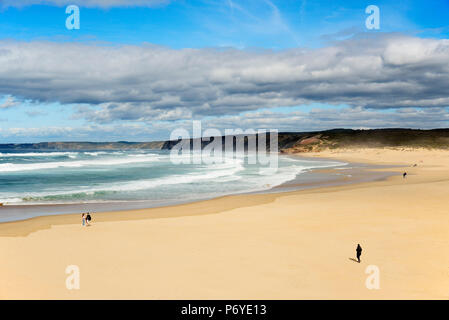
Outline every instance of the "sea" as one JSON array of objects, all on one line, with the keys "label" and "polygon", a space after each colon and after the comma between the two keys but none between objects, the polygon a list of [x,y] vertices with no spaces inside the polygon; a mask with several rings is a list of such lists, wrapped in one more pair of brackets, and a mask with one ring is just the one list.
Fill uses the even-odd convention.
[{"label": "sea", "polygon": [[[251,162],[248,154],[233,154],[228,157],[222,156],[214,161],[183,161],[175,160],[169,150],[122,150],[76,151],[72,150],[62,151],[0,151],[0,201],[3,205],[0,209],[0,222],[13,218],[2,219],[2,209],[14,205],[16,214],[20,216],[20,205],[24,210],[25,206],[103,203],[120,203],[122,208],[135,208],[137,203],[145,203],[139,207],[149,207],[173,204],[213,198],[226,195],[270,190],[317,168],[341,167],[348,164],[339,161],[315,159],[306,159],[280,154],[277,159],[277,168],[273,170],[260,170],[268,165]],[[40,215],[39,210],[34,208],[32,216]]]}]

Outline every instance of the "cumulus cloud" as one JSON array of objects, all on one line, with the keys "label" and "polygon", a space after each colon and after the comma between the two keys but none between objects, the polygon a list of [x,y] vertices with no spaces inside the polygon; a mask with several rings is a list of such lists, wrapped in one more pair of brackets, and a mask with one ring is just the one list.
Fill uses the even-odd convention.
[{"label": "cumulus cloud", "polygon": [[111,104],[100,104],[98,108],[91,108],[87,106],[81,106],[77,108],[77,113],[72,117],[75,119],[85,119],[91,122],[102,123],[108,123],[116,120],[149,122],[156,121],[172,121],[182,119],[188,119],[193,117],[191,111],[185,108],[169,108],[165,110],[152,109],[140,103],[121,103],[119,104],[113,103]]},{"label": "cumulus cloud", "polygon": [[327,47],[316,49],[294,49],[279,51],[265,51],[226,49],[183,49],[177,50],[149,45],[139,46],[113,46],[71,43],[31,42],[0,41],[0,93],[39,102],[85,105],[78,111],[78,116],[97,122],[105,123],[117,120],[172,120],[196,117],[234,115],[261,108],[317,103],[369,108],[440,108],[449,106],[449,40],[425,39],[395,35],[385,35],[366,38],[356,38],[335,43]]},{"label": "cumulus cloud", "polygon": [[163,4],[166,4],[170,2],[170,0],[74,0],[9,0],[0,0],[0,6],[5,7],[23,7],[33,5],[49,5],[58,6],[77,5],[83,7],[97,7],[101,8],[122,7],[150,7]]}]

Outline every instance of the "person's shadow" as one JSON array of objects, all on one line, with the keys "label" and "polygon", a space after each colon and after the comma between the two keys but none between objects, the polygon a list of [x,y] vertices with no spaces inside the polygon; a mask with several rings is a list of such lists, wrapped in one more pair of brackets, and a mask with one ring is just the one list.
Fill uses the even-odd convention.
[{"label": "person's shadow", "polygon": [[353,258],[349,258],[349,260],[353,261],[358,263],[358,260]]}]

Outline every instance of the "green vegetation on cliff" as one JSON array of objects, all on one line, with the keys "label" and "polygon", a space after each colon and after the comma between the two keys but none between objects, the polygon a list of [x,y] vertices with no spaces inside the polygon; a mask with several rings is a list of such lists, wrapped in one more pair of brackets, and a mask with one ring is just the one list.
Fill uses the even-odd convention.
[{"label": "green vegetation on cliff", "polygon": [[[392,147],[425,148],[432,148],[449,149],[449,129],[418,130],[414,129],[379,129],[365,130],[336,129],[327,131],[311,132],[287,132],[279,133],[278,138],[278,144],[280,152],[301,152],[318,151],[326,149],[349,148]],[[165,149],[169,150],[179,142],[177,141],[131,142],[121,141],[119,142],[47,142],[23,144],[0,144],[0,150],[114,150]],[[237,140],[243,140],[246,147],[248,138],[241,136],[234,140],[234,146]],[[202,141],[202,148],[211,142],[209,141]],[[224,143],[225,137],[217,137],[221,139]],[[267,148],[269,147],[267,140]]]}]

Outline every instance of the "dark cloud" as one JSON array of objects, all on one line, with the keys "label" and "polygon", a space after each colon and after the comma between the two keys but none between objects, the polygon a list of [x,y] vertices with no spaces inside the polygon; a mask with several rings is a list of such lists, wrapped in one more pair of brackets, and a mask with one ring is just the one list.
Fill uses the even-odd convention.
[{"label": "dark cloud", "polygon": [[449,40],[425,39],[390,34],[355,38],[335,43],[331,46],[317,49],[293,49],[281,51],[250,51],[231,49],[185,49],[177,50],[154,46],[105,46],[69,43],[0,41],[0,93],[37,102],[58,102],[62,104],[84,104],[77,115],[95,122],[107,123],[117,120],[138,120],[143,121],[187,119],[193,117],[233,115],[257,109],[315,103],[320,103],[377,109],[396,108],[440,108],[449,106]]}]

